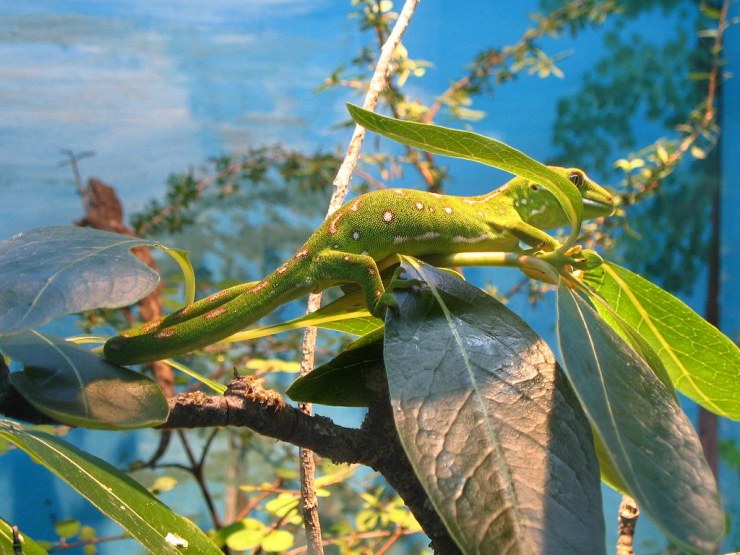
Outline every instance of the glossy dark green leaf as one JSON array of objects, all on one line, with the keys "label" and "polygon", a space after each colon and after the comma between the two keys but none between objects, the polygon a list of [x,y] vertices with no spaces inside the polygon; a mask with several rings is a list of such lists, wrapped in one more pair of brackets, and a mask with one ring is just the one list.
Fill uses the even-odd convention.
[{"label": "glossy dark green leaf", "polygon": [[132,304],[153,290],[160,279],[155,272],[128,250],[143,245],[155,246],[153,242],[92,229],[72,226],[62,226],[36,229],[20,234],[0,243],[0,333],[10,333],[42,325],[60,316],[100,307],[114,308]]},{"label": "glossy dark green leaf", "polygon": [[582,218],[582,200],[576,188],[566,179],[520,151],[504,143],[476,133],[427,124],[400,120],[388,117],[348,104],[347,107],[353,120],[367,129],[404,144],[437,154],[466,159],[492,166],[543,184],[553,193],[567,215],[572,227],[570,239],[574,241],[579,231]]},{"label": "glossy dark green leaf", "polygon": [[383,338],[384,330],[380,329],[363,336],[351,344],[329,362],[315,369],[310,373],[297,379],[285,392],[294,401],[309,402],[333,406],[350,406],[363,407],[368,406],[373,393],[366,387],[364,370],[369,366],[381,364],[383,360]]},{"label": "glossy dark green leaf", "polygon": [[388,312],[386,322],[385,359],[394,417],[401,441],[420,480],[455,541],[465,553],[605,554],[599,471],[588,421],[547,345],[523,320],[485,293],[447,273],[404,258],[405,276],[425,283],[422,289],[395,290],[400,309]]},{"label": "glossy dark green leaf", "polygon": [[24,363],[24,371],[10,373],[10,382],[36,409],[60,421],[71,425],[92,428],[122,429],[154,426],[165,421],[168,415],[168,404],[158,385],[150,378],[127,368],[111,364],[82,348],[58,338],[48,336],[31,330],[10,336],[0,336],[0,350],[12,358]]},{"label": "glossy dark green leaf", "polygon": [[[611,308],[651,346],[662,362],[673,383],[674,387],[710,411],[740,421],[740,349],[728,338],[677,298],[641,277],[613,263],[606,263],[599,268],[586,273],[586,281],[604,298]],[[596,304],[597,309],[607,322],[612,322],[609,313]]]},{"label": "glossy dark green leaf", "polygon": [[705,460],[700,442],[689,420],[670,391],[643,360],[604,322],[587,302],[567,286],[561,286],[558,293],[558,337],[566,372],[597,435],[613,469],[644,512],[675,542],[687,548],[709,553],[724,532],[724,518],[714,478]]},{"label": "glossy dark green leaf", "polygon": [[[119,524],[150,553],[169,554],[195,553],[206,555],[222,555],[221,551],[202,531],[189,520],[176,514],[137,482],[105,461],[84,452],[56,437],[42,432],[28,430],[11,421],[0,420],[0,436],[10,441],[68,484],[110,518]],[[187,545],[187,549],[179,549],[175,546],[183,540]]]}]

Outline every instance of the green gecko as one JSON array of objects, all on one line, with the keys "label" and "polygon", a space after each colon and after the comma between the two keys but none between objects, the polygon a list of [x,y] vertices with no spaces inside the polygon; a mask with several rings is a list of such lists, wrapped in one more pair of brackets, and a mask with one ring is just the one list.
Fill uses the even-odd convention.
[{"label": "green gecko", "polygon": [[[358,284],[363,291],[367,308],[374,315],[382,317],[387,305],[378,262],[393,254],[421,256],[471,252],[518,252],[522,242],[538,250],[554,251],[560,244],[543,230],[569,225],[568,219],[556,199],[544,186],[520,177],[516,177],[499,188],[482,196],[458,197],[397,188],[376,191],[362,195],[344,205],[329,217],[291,258],[259,282],[239,285],[216,293],[163,318],[132,329],[110,339],[103,348],[106,360],[120,364],[136,364],[181,355],[216,342],[235,333],[291,300],[341,284]],[[569,179],[581,192],[584,219],[609,215],[613,210],[613,196],[586,176],[580,169],[550,168]]]}]

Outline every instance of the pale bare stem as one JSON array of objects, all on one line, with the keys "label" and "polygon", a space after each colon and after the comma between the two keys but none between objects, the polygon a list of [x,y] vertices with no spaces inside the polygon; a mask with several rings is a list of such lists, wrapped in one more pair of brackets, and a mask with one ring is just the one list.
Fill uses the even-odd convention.
[{"label": "pale bare stem", "polygon": [[634,499],[624,494],[619,507],[618,526],[618,537],[616,549],[616,555],[634,555],[633,545],[635,530],[639,513],[639,508]]},{"label": "pale bare stem", "polygon": [[[418,4],[418,0],[406,0],[390,34],[382,48],[363,103],[363,109],[374,110],[381,92],[388,86],[390,66],[395,50],[400,43],[403,35]],[[302,448],[299,451],[303,513],[309,554],[322,554],[323,550],[318,512],[318,502],[315,493],[313,452]],[[345,155],[333,183],[334,189],[327,213],[327,218],[345,202],[351,176],[358,160],[366,129],[356,125]],[[306,375],[313,369],[316,340],[316,328],[308,327],[304,333],[302,349],[301,375]],[[307,306],[307,313],[312,313],[320,307],[321,293],[309,295]],[[312,404],[301,404],[299,409],[308,414],[312,412]]]}]

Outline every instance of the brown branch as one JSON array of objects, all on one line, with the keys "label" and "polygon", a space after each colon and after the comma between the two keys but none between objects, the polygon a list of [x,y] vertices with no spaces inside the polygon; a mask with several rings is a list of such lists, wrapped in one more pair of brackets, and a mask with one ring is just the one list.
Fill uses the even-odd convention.
[{"label": "brown branch", "polygon": [[306,414],[289,404],[276,392],[263,389],[259,381],[249,376],[233,379],[224,396],[209,396],[201,392],[183,393],[170,400],[170,415],[166,423],[158,427],[162,429],[199,428],[230,426],[247,427],[263,435],[310,449],[337,462],[358,462],[358,444],[362,441],[358,430],[337,426],[330,419]]},{"label": "brown branch", "polygon": [[[200,392],[183,393],[169,399],[170,414],[167,421],[158,428],[168,430],[232,426],[247,427],[263,435],[308,449],[337,463],[363,464],[379,472],[398,493],[430,539],[435,553],[454,554],[459,552],[419,482],[397,436],[387,391],[387,385],[382,365],[366,368],[367,385],[375,394],[362,427],[358,429],[340,426],[325,417],[306,414],[289,404],[276,392],[263,389],[259,380],[249,376],[234,378],[224,396],[210,396]],[[0,360],[0,409],[13,418],[40,423],[58,423],[29,406],[25,412],[6,410],[26,401],[6,381],[4,390]],[[176,466],[192,472],[192,466]],[[193,456],[190,463],[197,462]]]},{"label": "brown branch", "polygon": [[307,414],[287,403],[278,392],[263,389],[259,380],[249,376],[237,377],[230,384],[224,396],[209,396],[201,392],[181,394],[170,400],[170,416],[161,429],[218,427],[223,426],[245,426],[263,435],[287,442],[309,450],[338,463],[361,463],[381,473],[404,501],[430,539],[436,553],[452,554],[460,552],[427,497],[407,458],[396,433],[382,367],[368,368],[369,384],[376,393],[362,427],[358,429],[339,426],[326,417]]}]

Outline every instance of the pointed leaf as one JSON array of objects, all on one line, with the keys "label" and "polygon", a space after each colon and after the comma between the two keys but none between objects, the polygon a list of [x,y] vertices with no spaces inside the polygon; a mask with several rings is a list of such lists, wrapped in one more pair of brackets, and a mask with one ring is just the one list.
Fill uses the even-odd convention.
[{"label": "pointed leaf", "polygon": [[10,383],[38,410],[58,420],[74,426],[94,428],[123,429],[155,426],[165,421],[168,414],[168,404],[158,385],[148,377],[129,369],[111,364],[86,350],[66,341],[30,330],[11,336],[0,336],[0,350],[12,358],[24,362],[24,371],[10,373]]},{"label": "pointed leaf", "polygon": [[465,553],[542,553],[597,554],[605,552],[599,472],[588,422],[548,347],[524,321],[482,291],[446,273],[405,258],[406,277],[423,281],[426,289],[422,295],[408,289],[395,292],[399,305],[398,312],[389,311],[386,321],[385,360],[394,416],[401,441],[423,486],[454,539]]},{"label": "pointed leaf", "polygon": [[187,542],[188,548],[185,552],[190,553],[221,555],[221,551],[201,530],[190,521],[178,515],[157,499],[136,481],[106,462],[80,450],[58,438],[42,432],[27,430],[15,423],[0,419],[0,436],[10,441],[71,486],[106,515],[118,523],[150,552],[160,554],[179,554],[183,552],[176,548],[174,539],[179,538]]},{"label": "pointed leaf", "polygon": [[128,251],[133,247],[156,243],[92,229],[72,226],[62,226],[36,229],[20,234],[0,243],[0,332],[9,333],[42,325],[59,316],[100,307],[114,308],[132,304],[153,290],[158,282],[157,273]]},{"label": "pointed leaf", "polygon": [[253,328],[239,332],[225,339],[224,342],[231,342],[246,341],[292,330],[312,326],[358,335],[364,335],[382,327],[382,321],[371,316],[366,308],[363,294],[360,288],[356,288],[316,311],[312,313],[275,325]]},{"label": "pointed leaf", "polygon": [[368,366],[383,363],[383,330],[380,329],[363,336],[346,348],[331,361],[315,369],[308,374],[299,378],[285,391],[293,401],[317,403],[332,406],[348,406],[367,407],[372,397],[372,392],[366,387],[364,371]]},{"label": "pointed leaf", "polygon": [[558,338],[567,374],[609,458],[613,469],[644,512],[677,543],[690,549],[709,553],[724,531],[724,518],[714,478],[705,460],[699,440],[690,422],[671,393],[639,356],[604,322],[590,305],[571,289],[563,285],[558,291]]},{"label": "pointed leaf", "polygon": [[[714,413],[740,421],[740,397],[737,393],[740,388],[740,349],[728,338],[677,298],[641,277],[613,263],[606,263],[598,269],[587,272],[585,281],[603,297],[612,309],[650,345],[662,362],[676,389]],[[607,322],[611,322],[610,315],[597,304],[597,309]]]},{"label": "pointed leaf", "polygon": [[557,198],[572,226],[569,242],[574,242],[580,229],[582,217],[582,199],[575,186],[568,180],[516,149],[504,143],[476,133],[427,124],[400,120],[388,117],[348,104],[347,108],[355,122],[372,131],[401,143],[433,153],[470,160],[492,166],[541,183]]}]

